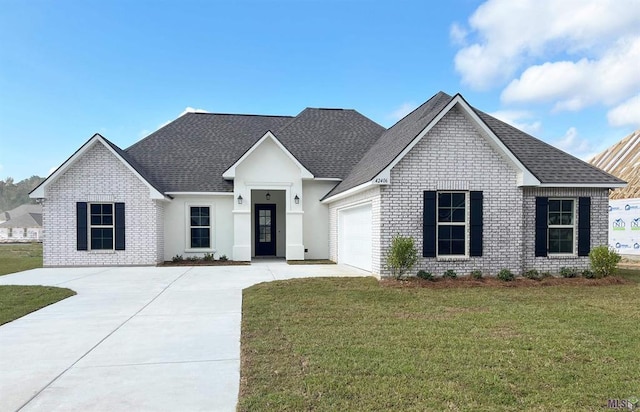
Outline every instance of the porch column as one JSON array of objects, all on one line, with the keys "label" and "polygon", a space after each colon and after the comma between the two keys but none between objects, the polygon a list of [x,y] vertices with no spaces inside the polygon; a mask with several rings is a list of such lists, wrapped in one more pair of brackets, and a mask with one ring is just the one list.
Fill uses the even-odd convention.
[{"label": "porch column", "polygon": [[236,209],[232,211],[233,215],[234,241],[232,255],[232,260],[237,261],[251,261],[251,211],[249,210]]},{"label": "porch column", "polygon": [[286,260],[304,260],[303,230],[303,211],[299,210],[288,210],[286,216]]}]

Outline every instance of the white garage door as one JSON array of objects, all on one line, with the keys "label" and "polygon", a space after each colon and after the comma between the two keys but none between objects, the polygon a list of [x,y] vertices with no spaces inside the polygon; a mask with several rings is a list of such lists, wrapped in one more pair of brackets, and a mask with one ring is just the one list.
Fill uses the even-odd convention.
[{"label": "white garage door", "polygon": [[339,211],[338,234],[338,259],[339,263],[345,264],[357,267],[368,271],[372,271],[372,243],[371,239],[372,231],[372,221],[371,204],[360,206]]}]

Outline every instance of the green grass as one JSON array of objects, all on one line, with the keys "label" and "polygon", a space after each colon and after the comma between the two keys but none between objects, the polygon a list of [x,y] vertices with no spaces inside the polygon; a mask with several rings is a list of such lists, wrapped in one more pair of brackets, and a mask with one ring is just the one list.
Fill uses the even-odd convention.
[{"label": "green grass", "polygon": [[69,289],[44,286],[29,286],[7,285],[0,285],[0,325],[10,322],[27,314],[76,294],[75,292]]},{"label": "green grass", "polygon": [[4,244],[0,243],[0,275],[8,274],[30,269],[42,267],[43,263],[42,256],[42,244],[40,243]]},{"label": "green grass", "polygon": [[640,284],[593,287],[410,289],[381,288],[375,279],[347,279],[303,279],[260,284],[245,290],[243,297],[241,391],[238,410],[320,411],[385,410],[421,411],[462,410],[485,411],[515,410],[564,411],[605,409],[608,399],[624,399],[640,395],[638,380],[638,354],[640,350]]}]

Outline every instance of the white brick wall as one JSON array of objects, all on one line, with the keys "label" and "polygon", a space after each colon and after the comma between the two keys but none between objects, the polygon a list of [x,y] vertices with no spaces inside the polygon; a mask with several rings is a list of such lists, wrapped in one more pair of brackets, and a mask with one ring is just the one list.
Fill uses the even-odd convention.
[{"label": "white brick wall", "polygon": [[[155,264],[162,261],[163,253],[163,201],[150,200],[148,187],[143,183],[103,145],[97,142],[62,175],[47,188],[43,211],[44,242],[43,257],[45,266],[126,265],[146,265]],[[125,202],[125,228],[126,250],[106,252],[76,251],[76,202],[88,202],[93,201]]]},{"label": "white brick wall", "polygon": [[[517,176],[515,171],[489,144],[458,109],[454,107],[391,171],[391,185],[381,187],[381,248],[383,252],[387,250],[395,234],[414,237],[420,258],[413,272],[423,269],[439,276],[447,269],[453,269],[461,276],[475,269],[494,274],[502,268],[508,268],[516,273],[520,273],[522,248],[522,192],[516,185]],[[423,190],[466,190],[483,192],[483,215],[484,221],[483,256],[470,258],[465,260],[447,261],[435,258],[422,258]],[[388,275],[389,271],[383,267],[382,276]]]},{"label": "white brick wall", "polygon": [[379,187],[374,187],[370,189],[341,200],[334,202],[329,205],[329,258],[334,261],[338,261],[338,214],[341,209],[353,206],[359,204],[371,203],[372,207],[372,273],[377,275],[381,273],[381,259],[380,236],[380,212],[381,208]]},{"label": "white brick wall", "polygon": [[523,270],[534,269],[556,273],[563,267],[574,267],[581,270],[589,268],[589,256],[580,257],[576,256],[564,257],[535,257],[535,198],[541,196],[545,197],[576,198],[576,207],[575,216],[577,229],[579,222],[577,210],[577,197],[591,197],[591,209],[590,213],[591,227],[591,248],[601,245],[608,245],[608,224],[609,190],[596,188],[524,188],[524,217],[527,230],[524,240]]}]

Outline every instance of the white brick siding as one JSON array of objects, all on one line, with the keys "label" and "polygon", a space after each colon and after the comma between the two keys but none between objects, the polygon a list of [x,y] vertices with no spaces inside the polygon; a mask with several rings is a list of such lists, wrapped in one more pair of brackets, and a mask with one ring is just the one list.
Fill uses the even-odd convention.
[{"label": "white brick siding", "polygon": [[[149,188],[106,148],[101,143],[97,142],[63,174],[46,188],[43,212],[44,242],[43,257],[45,266],[86,266],[109,265],[151,265],[162,261],[163,253],[163,202],[150,199]],[[125,232],[126,250],[118,251],[78,251],[76,241],[76,202],[92,202],[90,201],[125,202]]]},{"label": "white brick siding", "polygon": [[[609,190],[598,188],[524,188],[524,212],[525,226],[523,266],[523,270],[535,269],[546,272],[557,273],[563,267],[574,267],[581,270],[588,269],[590,264],[588,256],[550,257],[535,257],[535,221],[536,197],[576,198],[575,223],[576,232],[579,222],[579,217],[577,211],[577,198],[582,197],[591,197],[591,203],[590,217],[591,229],[590,241],[591,248],[601,245],[608,245],[608,222]],[[573,236],[577,239],[577,233]]]},{"label": "white brick siding", "polygon": [[[460,276],[477,269],[494,274],[504,267],[516,272],[520,272],[522,249],[522,192],[516,185],[517,173],[489,144],[458,109],[454,108],[432,129],[424,137],[391,171],[391,185],[381,187],[381,247],[383,254],[388,248],[395,234],[414,237],[420,258],[413,272],[423,269],[439,276],[448,269],[454,269]],[[423,191],[466,190],[483,192],[483,217],[484,223],[483,256],[455,261],[422,257],[423,235]],[[385,276],[390,273],[384,267],[381,275]]]},{"label": "white brick siding", "polygon": [[338,262],[338,224],[339,218],[338,214],[341,209],[361,204],[371,203],[372,207],[372,273],[377,275],[381,273],[381,265],[380,230],[380,191],[378,186],[343,199],[334,202],[329,205],[329,259]]}]

